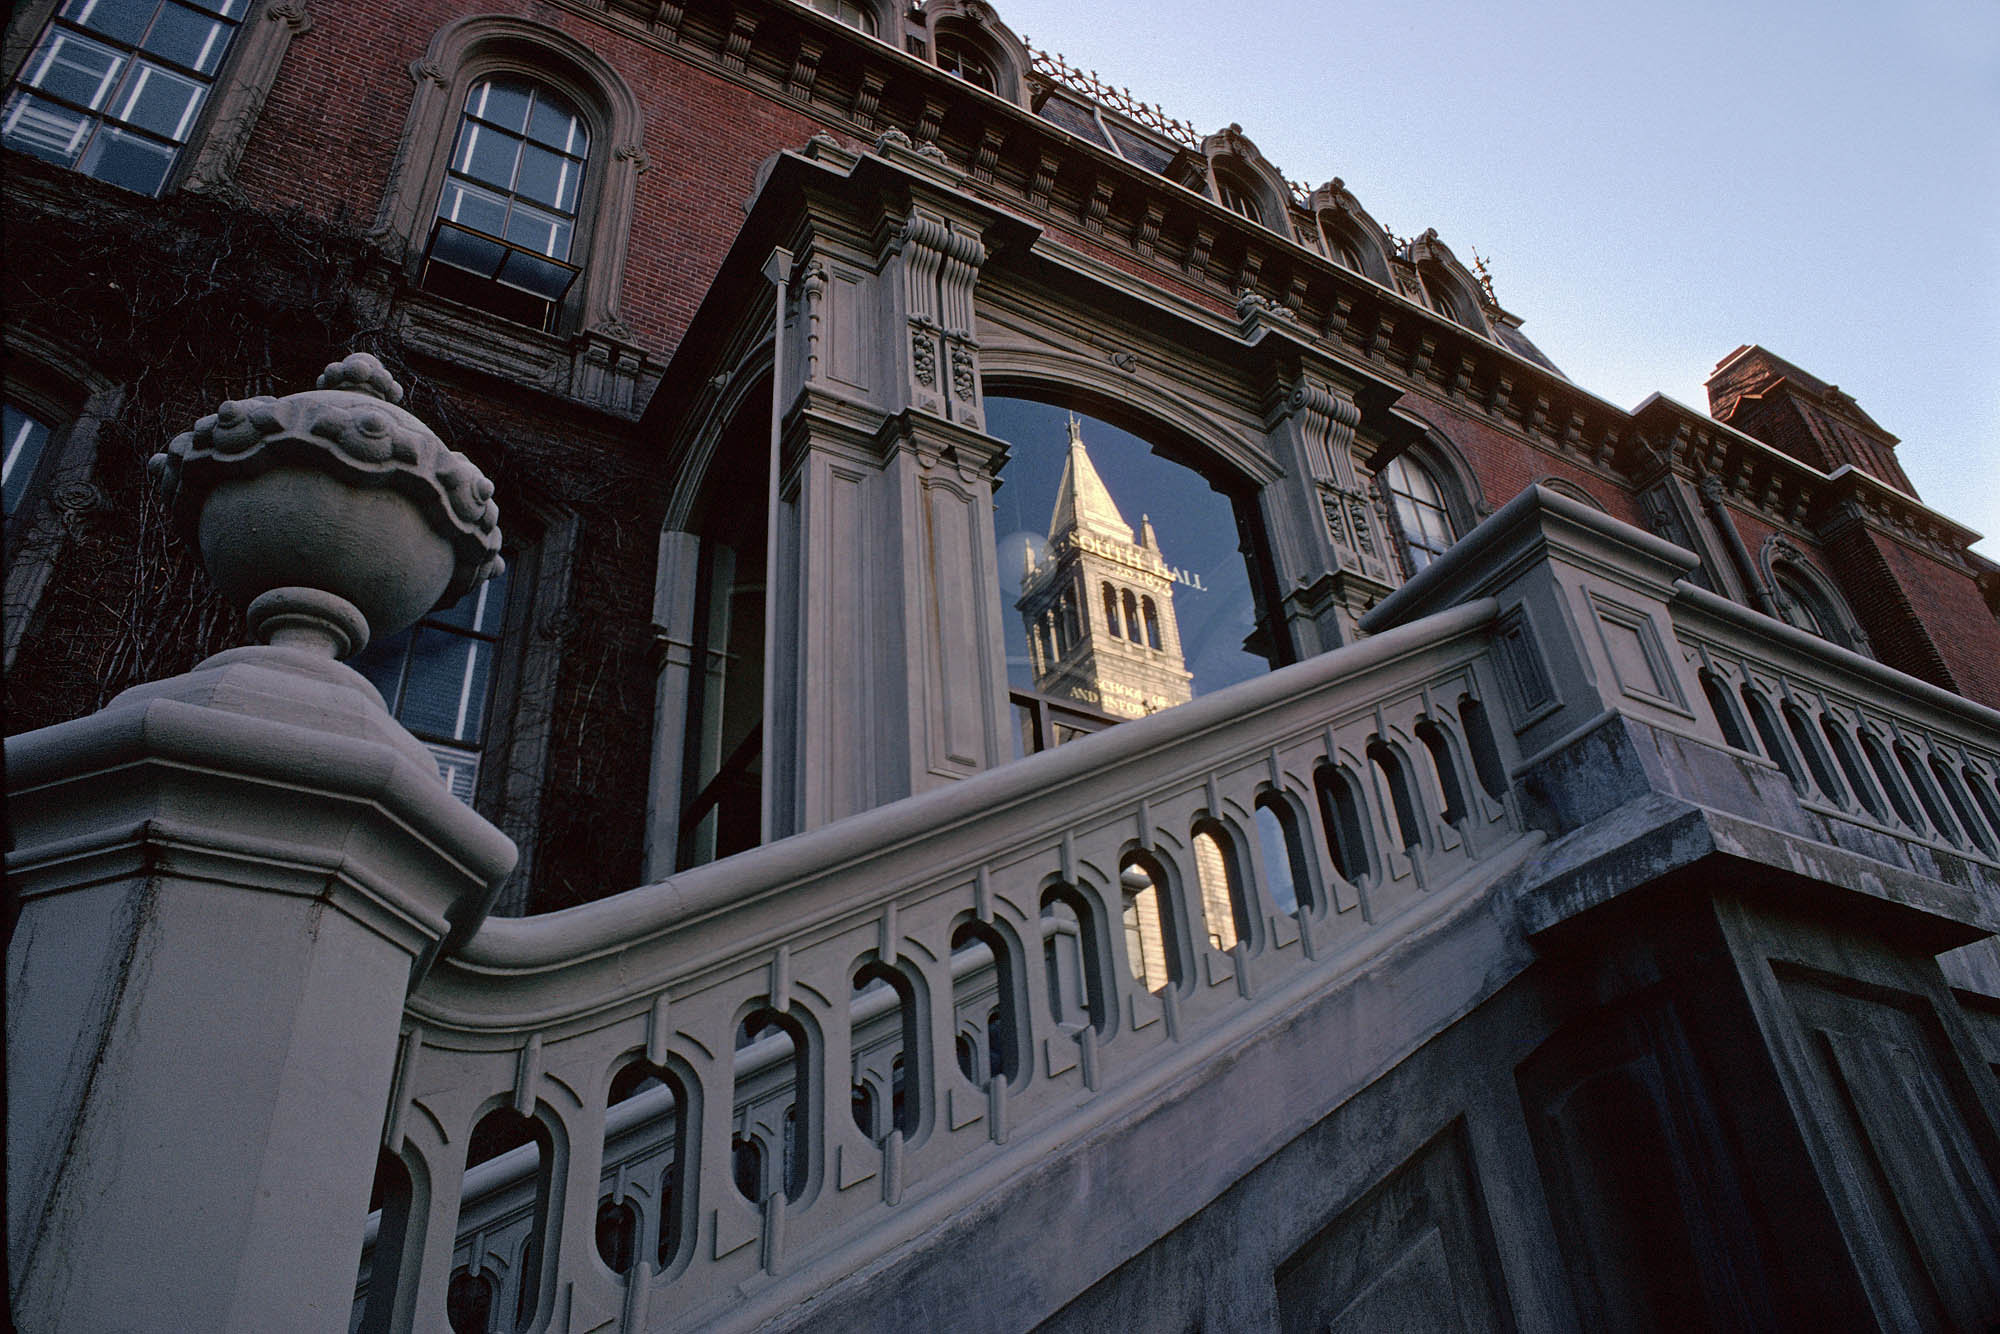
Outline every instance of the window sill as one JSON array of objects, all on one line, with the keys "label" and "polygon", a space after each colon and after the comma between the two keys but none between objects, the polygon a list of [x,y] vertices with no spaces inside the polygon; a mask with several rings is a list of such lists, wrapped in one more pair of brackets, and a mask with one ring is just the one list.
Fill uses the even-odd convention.
[{"label": "window sill", "polygon": [[665,364],[635,344],[604,332],[590,331],[567,335],[546,333],[532,327],[508,321],[480,309],[415,287],[407,289],[399,306],[397,331],[412,349],[464,367],[631,420],[637,420],[664,372]]}]

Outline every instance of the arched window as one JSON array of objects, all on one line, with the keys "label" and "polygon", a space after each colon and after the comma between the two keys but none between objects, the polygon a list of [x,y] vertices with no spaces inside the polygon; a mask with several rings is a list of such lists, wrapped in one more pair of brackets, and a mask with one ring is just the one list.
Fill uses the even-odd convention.
[{"label": "arched window", "polygon": [[647,166],[640,105],[624,81],[596,50],[553,28],[526,19],[473,15],[441,28],[416,66],[417,88],[376,231],[406,244],[413,274],[438,293],[556,333],[619,328],[618,309],[636,178]]},{"label": "arched window", "polygon": [[1163,646],[1157,609],[1154,601],[1150,596],[1142,599],[1141,608],[1144,625],[1145,641],[1148,648],[1159,650]]},{"label": "arched window", "polygon": [[1102,587],[1106,629],[1109,634],[1115,637],[1121,633],[1119,601],[1116,591],[1109,582],[1105,582]]},{"label": "arched window", "polygon": [[1763,544],[1757,560],[1771,590],[1776,614],[1787,623],[1853,652],[1870,653],[1867,637],[1833,580],[1817,569],[1798,547],[1784,536],[1774,535]]},{"label": "arched window", "polygon": [[1122,599],[1124,614],[1125,635],[1133,643],[1142,643],[1143,631],[1137,598],[1131,590],[1127,589],[1123,593]]},{"label": "arched window", "polygon": [[967,36],[949,30],[939,32],[936,41],[936,64],[944,71],[989,92],[999,93],[999,82],[994,61]]},{"label": "arched window", "polygon": [[1242,178],[1226,171],[1218,170],[1214,178],[1217,197],[1226,207],[1253,222],[1264,225],[1265,219],[1255,188]]},{"label": "arched window", "polygon": [[1380,475],[1389,497],[1400,532],[1407,571],[1413,576],[1449,548],[1458,536],[1443,492],[1436,478],[1426,466],[1401,454],[1382,467]]},{"label": "arched window", "polygon": [[580,194],[590,155],[591,133],[576,108],[557,91],[515,76],[481,79],[468,90],[426,255],[422,281],[429,289],[525,324],[547,328],[579,270],[571,264]]},{"label": "arched window", "polygon": [[1803,567],[1791,562],[1775,561],[1772,570],[1778,609],[1786,622],[1835,644],[1858,651],[1865,651],[1865,642],[1851,616],[1823,580],[1809,575]]},{"label": "arched window", "polygon": [[1358,274],[1364,271],[1361,250],[1352,236],[1327,213],[1320,216],[1321,229],[1330,257],[1343,268]]}]

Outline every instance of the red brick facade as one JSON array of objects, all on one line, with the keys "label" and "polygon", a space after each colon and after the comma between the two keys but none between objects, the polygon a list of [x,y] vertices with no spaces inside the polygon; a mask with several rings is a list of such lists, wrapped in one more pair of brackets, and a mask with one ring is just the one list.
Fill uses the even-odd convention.
[{"label": "red brick facade", "polygon": [[[898,130],[968,172],[966,191],[1026,220],[1051,244],[1154,295],[1218,314],[1260,309],[1317,339],[1324,355],[1401,389],[1396,411],[1457,453],[1488,511],[1535,482],[1567,483],[1622,521],[1656,525],[1640,495],[1659,478],[1719,478],[1748,552],[1780,534],[1837,583],[1883,662],[2000,707],[2000,630],[1963,557],[1965,531],[1885,489],[1844,489],[1824,476],[1848,465],[1908,493],[1892,439],[1834,389],[1756,348],[1734,355],[1711,385],[1719,424],[1662,404],[1634,416],[1611,410],[1508,344],[1454,323],[1427,305],[1415,263],[1395,258],[1394,288],[1350,274],[1330,259],[1305,200],[1294,200],[1290,232],[1258,228],[1136,163],[1049,126],[1032,109],[968,89],[902,49],[862,37],[789,0],[747,4],[512,3],[503,11],[579,41],[625,81],[644,116],[641,144],[593,144],[592,167],[640,153],[612,358],[626,357],[630,403],[578,390],[582,331],[494,332],[493,344],[554,369],[541,379],[403,332],[427,319],[457,319],[370,230],[394,181],[415,87],[452,74],[421,67],[434,34],[480,8],[445,0],[309,0],[310,17],[277,68],[233,175],[237,193],[144,199],[9,153],[10,309],[19,325],[96,375],[130,386],[124,456],[100,455],[109,491],[137,495],[135,460],[220,398],[301,386],[325,359],[356,346],[380,351],[409,380],[426,419],[497,479],[509,533],[528,543],[574,533],[561,562],[545,558],[526,626],[550,647],[535,759],[497,818],[534,821],[533,904],[549,908],[614,892],[638,877],[655,701],[654,564],[668,487],[661,442],[639,423],[646,393],[675,355],[740,228],[763,161],[825,132],[851,150]],[[35,605],[9,695],[10,729],[38,725],[94,708],[102,691],[183,667],[229,638],[227,617],[157,635],[121,657],[72,633],[97,613],[97,579],[153,577],[138,529],[94,511],[71,520],[68,539],[96,547],[95,560],[61,563]],[[122,254],[107,240],[82,258],[34,239],[70,230],[108,237],[173,227],[206,239],[243,216],[247,251]],[[204,288],[192,265],[268,265],[278,286],[318,264],[332,276],[290,298]],[[241,340],[199,349],[170,316],[142,322],[130,314],[178,284]],[[22,6],[8,51],[25,52],[50,6]],[[178,569],[158,597],[195,601],[190,573]],[[1363,440],[1358,455],[1380,462],[1410,441]],[[426,220],[439,183],[415,181]],[[1724,588],[1756,572],[1714,570]]]}]

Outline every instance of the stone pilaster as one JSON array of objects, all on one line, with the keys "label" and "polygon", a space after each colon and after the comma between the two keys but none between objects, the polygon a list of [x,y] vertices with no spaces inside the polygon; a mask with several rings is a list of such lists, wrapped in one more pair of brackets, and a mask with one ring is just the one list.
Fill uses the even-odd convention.
[{"label": "stone pilaster", "polygon": [[1267,438],[1287,475],[1266,491],[1264,514],[1279,578],[1282,617],[1296,654],[1304,657],[1353,641],[1360,616],[1390,591],[1395,581],[1383,518],[1372,491],[1361,481],[1352,457],[1360,410],[1352,398],[1322,377],[1303,371],[1281,386],[1266,420]]}]

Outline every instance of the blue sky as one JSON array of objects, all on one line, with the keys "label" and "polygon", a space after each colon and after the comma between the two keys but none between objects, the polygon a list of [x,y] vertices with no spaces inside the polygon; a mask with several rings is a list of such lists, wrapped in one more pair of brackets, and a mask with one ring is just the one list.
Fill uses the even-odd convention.
[{"label": "blue sky", "polygon": [[1277,2],[1222,7],[1167,0],[1000,0],[995,9],[1013,30],[1208,132],[1234,121],[1287,176],[1314,185],[1340,175],[1375,218],[1402,236],[1433,226],[1461,258],[1486,257],[1502,304],[1525,319],[1524,329],[1577,384],[1627,409],[1656,391],[1705,410],[1704,378],[1740,343],[1758,342],[1847,391],[1903,444],[1898,452],[1923,500],[1988,537],[1977,549],[2000,560],[2000,3],[1990,0],[1726,4],[1695,0],[1671,8],[1500,0],[1365,6]]}]

